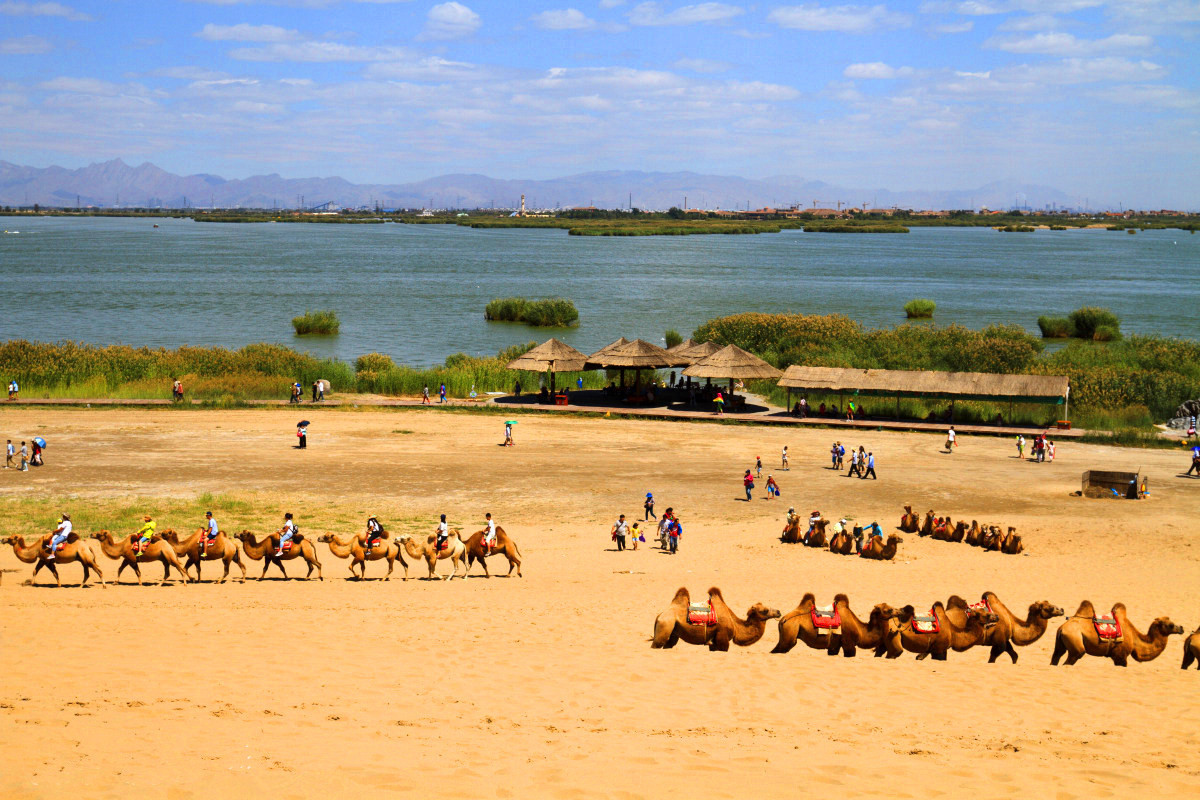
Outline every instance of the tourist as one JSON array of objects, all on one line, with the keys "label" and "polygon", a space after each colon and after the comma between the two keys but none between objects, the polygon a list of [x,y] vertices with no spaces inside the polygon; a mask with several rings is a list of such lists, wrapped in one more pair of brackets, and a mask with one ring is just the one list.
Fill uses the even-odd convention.
[{"label": "tourist", "polygon": [[861,477],[859,470],[859,460],[858,451],[851,450],[851,464],[846,476],[858,475]]},{"label": "tourist", "polygon": [[19,387],[17,380],[12,378],[8,386],[8,398],[10,401],[14,401],[18,399]]},{"label": "tourist", "polygon": [[439,391],[439,403],[443,404],[447,402],[447,390],[444,382],[440,384]]},{"label": "tourist", "polygon": [[723,415],[724,399],[722,393],[718,390],[714,398],[715,414],[718,415]]},{"label": "tourist", "polygon": [[624,551],[626,543],[626,536],[628,532],[628,528],[624,514],[620,514],[618,521],[612,527],[611,534],[612,538],[617,544],[617,551]]},{"label": "tourist", "polygon": [[877,480],[877,476],[875,470],[875,462],[872,451],[866,454],[866,471],[862,472],[860,467],[860,478],[865,479],[868,475],[873,479]]},{"label": "tourist", "polygon": [[854,419],[856,407],[854,402],[852,401],[847,405],[846,412],[846,421],[853,421]]},{"label": "tourist", "polygon": [[818,510],[814,510],[810,515],[806,532],[803,537],[803,543],[807,544],[810,536],[815,530],[815,526],[821,520],[821,515]]},{"label": "tourist", "polygon": [[49,554],[45,556],[46,560],[51,561],[55,560],[56,553],[58,546],[67,540],[71,533],[73,527],[69,514],[63,513],[58,523],[58,527],[52,532],[49,547]]},{"label": "tourist", "polygon": [[751,474],[751,470],[747,469],[743,479],[746,496],[746,500],[749,502],[752,498],[752,491],[754,487],[754,480]]},{"label": "tourist", "polygon": [[485,555],[491,555],[491,549],[495,546],[496,540],[496,524],[492,517],[491,512],[485,514],[485,533],[483,539],[483,543],[485,550]]},{"label": "tourist", "polygon": [[755,472],[756,478],[761,478],[762,464],[761,457],[756,455],[756,459]]},{"label": "tourist", "polygon": [[1023,455],[1026,442],[1022,434],[1018,434],[1016,437],[1016,444],[1018,455],[1019,460],[1025,460]]},{"label": "tourist", "polygon": [[150,515],[144,515],[144,525],[133,535],[137,540],[134,547],[135,552],[144,551],[148,545],[152,536],[155,535],[156,523]]},{"label": "tourist", "polygon": [[809,408],[806,397],[801,397],[799,402],[800,410],[800,416],[802,419],[807,417],[809,413]]},{"label": "tourist", "polygon": [[582,376],[577,377],[576,386],[577,390],[582,390],[584,387],[584,382]]},{"label": "tourist", "polygon": [[644,536],[640,528],[640,522],[634,522],[631,528],[630,535],[630,539],[632,543],[632,549],[635,551],[639,549],[639,542],[645,542]]},{"label": "tourist", "polygon": [[1197,420],[1196,416],[1191,416],[1189,419],[1188,430],[1187,428],[1186,438],[1193,438],[1197,437]]},{"label": "tourist", "polygon": [[669,532],[674,519],[673,508],[668,507],[659,523],[659,542],[661,549],[666,550],[669,548]]},{"label": "tourist", "polygon": [[779,497],[780,494],[778,485],[772,475],[768,475],[766,486],[767,494],[767,499],[770,499],[774,497]]},{"label": "tourist", "polygon": [[328,382],[323,379],[317,379],[317,386],[318,392],[317,401],[322,402],[325,400],[325,392],[328,386]]},{"label": "tourist", "polygon": [[440,551],[445,548],[448,537],[448,527],[445,514],[441,514],[439,522],[435,529],[436,541],[436,550]]},{"label": "tourist", "polygon": [[30,460],[30,465],[39,467],[44,465],[42,453],[43,452],[42,448],[35,439],[33,443],[33,449],[32,456]]},{"label": "tourist", "polygon": [[181,402],[183,399],[183,389],[181,381],[177,378],[173,379],[172,394],[173,402]]},{"label": "tourist", "polygon": [[1191,476],[1194,471],[1199,478],[1200,476],[1200,445],[1197,445],[1192,448],[1192,464],[1184,476]]},{"label": "tourist", "polygon": [[319,382],[314,380],[311,389],[311,402],[316,403],[317,399],[319,387]]},{"label": "tourist", "polygon": [[651,492],[647,492],[644,504],[644,521],[648,521],[652,516],[657,520],[654,510],[654,499]]},{"label": "tourist", "polygon": [[957,446],[956,437],[956,433],[954,428],[951,424],[948,431],[946,445],[946,452],[950,453],[953,452],[953,448]]},{"label": "tourist", "polygon": [[669,552],[673,554],[677,553],[678,545],[678,541],[682,534],[682,528],[678,519],[672,518],[668,532]]},{"label": "tourist", "polygon": [[9,468],[13,466],[15,451],[14,446],[11,439],[8,439],[6,446],[6,460],[5,469]]},{"label": "tourist", "polygon": [[277,557],[282,556],[286,547],[289,545],[298,530],[294,522],[292,513],[288,512],[285,516],[284,524],[278,533],[280,536],[279,545],[274,555]]},{"label": "tourist", "polygon": [[20,450],[20,471],[28,471],[28,449],[25,441],[22,440]]},{"label": "tourist", "polygon": [[297,436],[299,441],[297,449],[306,449],[307,433],[307,427],[302,425],[297,427]]},{"label": "tourist", "polygon": [[788,447],[785,445],[782,450],[782,469],[788,472],[789,468]]},{"label": "tourist", "polygon": [[[422,393],[422,405],[430,405],[430,393],[428,385],[424,385]],[[519,394],[519,385],[518,383],[516,394],[520,395]]]},{"label": "tourist", "polygon": [[214,519],[211,511],[206,511],[205,517],[206,537],[205,547],[212,544],[219,534],[218,522]]},{"label": "tourist", "polygon": [[839,441],[837,443],[837,469],[839,470],[843,467],[844,463],[845,447]]},{"label": "tourist", "polygon": [[300,400],[299,398],[300,392],[300,388],[298,383],[292,383],[290,390],[289,404],[299,404]]},{"label": "tourist", "polygon": [[374,514],[368,517],[366,524],[365,550],[369,553],[373,548],[378,540],[382,538],[385,530]]},{"label": "tourist", "polygon": [[511,446],[515,446],[515,442],[513,441],[512,430],[512,421],[505,421],[505,437],[503,445],[507,447]]},{"label": "tourist", "polygon": [[799,517],[795,512],[794,506],[788,508],[787,516],[784,528],[781,535],[781,539],[787,535],[793,524],[799,525]]}]

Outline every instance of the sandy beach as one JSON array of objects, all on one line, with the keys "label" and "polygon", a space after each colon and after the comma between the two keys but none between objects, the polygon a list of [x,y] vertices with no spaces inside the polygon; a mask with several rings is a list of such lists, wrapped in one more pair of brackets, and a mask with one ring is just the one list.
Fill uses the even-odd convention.
[{"label": "sandy beach", "polygon": [[[163,527],[192,531],[211,502],[225,530],[272,531],[291,510],[306,534],[358,531],[373,512],[394,532],[431,531],[440,512],[466,532],[478,531],[488,510],[521,547],[524,577],[426,581],[424,564],[409,564],[409,581],[348,581],[347,565],[318,544],[325,579],[214,584],[220,570],[207,564],[202,585],[132,585],[80,588],[81,567],[66,564],[62,590],[4,548],[0,558],[0,796],[16,798],[261,796],[714,797],[876,796],[883,797],[1026,797],[1195,796],[1200,789],[1200,674],[1179,670],[1183,637],[1172,637],[1161,658],[1122,669],[1092,657],[1071,668],[1049,666],[1054,628],[1011,663],[988,664],[985,648],[951,654],[947,662],[831,657],[803,646],[775,656],[776,623],[756,645],[721,654],[685,645],[659,652],[648,647],[653,620],[681,585],[697,596],[715,584],[739,615],[757,601],[786,613],[810,590],[823,602],[844,591],[861,618],[879,601],[925,609],[954,593],[972,600],[991,589],[1015,611],[1043,598],[1071,613],[1087,598],[1102,610],[1122,601],[1140,630],[1164,614],[1191,632],[1200,624],[1199,480],[1177,477],[1189,464],[1185,452],[1060,443],[1052,465],[1020,461],[1009,438],[961,436],[958,451],[945,455],[940,434],[785,429],[660,421],[521,415],[514,448],[501,448],[504,416],[437,409],[349,410],[307,408],[309,449],[294,450],[296,410],[4,409],[4,437],[49,439],[45,468],[0,473],[0,534],[44,532],[60,510],[88,523],[152,512]],[[895,562],[871,562],[777,542],[788,506],[895,529],[903,506],[1018,528],[1028,552],[1013,557],[906,534]],[[645,492],[678,511],[685,529],[679,554],[616,552],[607,532],[619,512],[638,519]],[[1152,493],[1144,502],[1073,497],[1089,469],[1142,469]],[[833,439],[874,451],[880,480],[859,481],[827,469]],[[740,479],[759,455],[765,467],[752,503],[745,502]],[[768,472],[781,484],[782,499],[763,500]],[[789,446],[791,470],[778,469],[782,446]],[[106,580],[115,578],[117,562],[103,561]]]}]

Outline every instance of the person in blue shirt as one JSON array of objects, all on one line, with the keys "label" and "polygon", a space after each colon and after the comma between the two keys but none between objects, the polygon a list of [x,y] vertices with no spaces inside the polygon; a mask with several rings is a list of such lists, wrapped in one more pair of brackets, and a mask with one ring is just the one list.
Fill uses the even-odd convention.
[{"label": "person in blue shirt", "polygon": [[865,479],[868,475],[873,479],[878,479],[875,470],[875,461],[873,456],[873,452],[868,452],[866,458],[866,469],[861,473],[860,478]]}]

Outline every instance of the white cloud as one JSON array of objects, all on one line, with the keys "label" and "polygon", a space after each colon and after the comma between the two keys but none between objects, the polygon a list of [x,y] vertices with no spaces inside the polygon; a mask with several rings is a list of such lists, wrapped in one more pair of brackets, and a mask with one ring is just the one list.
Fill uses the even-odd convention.
[{"label": "white cloud", "polygon": [[34,55],[48,52],[53,49],[52,43],[42,37],[31,35],[15,37],[0,40],[0,54],[7,55]]},{"label": "white cloud", "polygon": [[599,4],[601,8],[606,9],[614,8],[624,4],[626,0],[600,0]]},{"label": "white cloud", "polygon": [[229,25],[220,25],[209,23],[204,26],[202,30],[194,34],[199,38],[211,41],[262,42],[268,43],[293,41],[300,38],[298,31],[268,24],[260,25],[241,24]]},{"label": "white cloud", "polygon": [[910,76],[915,72],[911,67],[894,67],[882,62],[872,62],[868,63],[858,63],[847,66],[843,72],[845,77],[855,79],[891,79]]},{"label": "white cloud", "polygon": [[636,26],[677,26],[707,23],[726,22],[745,13],[741,7],[715,2],[708,2],[692,5],[687,5],[667,12],[659,2],[642,2],[629,11],[629,22]]},{"label": "white cloud", "polygon": [[225,73],[205,68],[191,66],[178,66],[157,69],[148,74],[158,77],[163,77],[194,81],[223,79],[229,76]]},{"label": "white cloud", "polygon": [[955,13],[970,16],[983,16],[1004,13],[1009,10],[995,3],[983,2],[976,0],[963,0],[959,2],[925,2],[920,5],[919,9],[921,13],[929,14],[940,13]]},{"label": "white cloud", "polygon": [[852,33],[870,33],[878,30],[908,27],[912,19],[907,15],[889,11],[885,5],[863,6],[854,5],[836,6],[822,6],[818,4],[806,4],[798,6],[785,6],[774,9],[768,16],[768,20],[782,27],[797,30]]},{"label": "white cloud", "polygon": [[228,53],[231,58],[248,61],[275,62],[306,62],[315,63],[388,61],[408,58],[410,53],[407,49],[399,47],[373,47],[349,45],[335,42],[319,41],[306,41],[291,43],[275,43],[260,47],[237,48]]},{"label": "white cloud", "polygon": [[596,27],[596,22],[577,9],[573,8],[547,10],[534,15],[530,18],[536,27],[546,30],[588,30]]},{"label": "white cloud", "polygon": [[1035,31],[1053,31],[1063,26],[1063,19],[1050,14],[1031,14],[1022,16],[1013,17],[1006,20],[998,26],[997,30],[1022,32]]},{"label": "white cloud", "polygon": [[1153,38],[1143,35],[1117,34],[1101,39],[1092,40],[1080,39],[1070,33],[1039,33],[1025,38],[991,39],[985,42],[985,46],[1013,53],[1028,54],[1043,54],[1061,56],[1081,56],[1133,50],[1147,50],[1153,47]]},{"label": "white cloud", "polygon": [[93,19],[90,15],[56,2],[0,2],[0,13],[15,16],[45,16],[58,17],[73,21],[89,21]]},{"label": "white cloud", "polygon": [[681,58],[671,65],[676,68],[698,73],[710,74],[723,72],[727,71],[731,68],[730,64],[722,61],[702,58]]},{"label": "white cloud", "polygon": [[461,38],[472,34],[480,28],[482,23],[479,15],[466,6],[452,0],[434,6],[429,10],[424,30],[420,38],[442,40]]},{"label": "white cloud", "polygon": [[933,30],[937,33],[944,34],[957,34],[970,32],[974,27],[974,22],[970,20],[965,20],[960,22],[939,24],[935,26]]},{"label": "white cloud", "polygon": [[1143,105],[1162,109],[1183,110],[1191,110],[1200,109],[1200,95],[1174,86],[1166,85],[1143,85],[1121,85],[1096,93],[1100,98],[1114,102],[1132,105]]}]

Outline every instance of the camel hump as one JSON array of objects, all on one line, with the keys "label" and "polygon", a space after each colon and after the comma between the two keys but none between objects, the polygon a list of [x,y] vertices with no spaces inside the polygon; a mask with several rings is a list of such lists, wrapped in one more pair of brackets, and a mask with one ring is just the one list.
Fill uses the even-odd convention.
[{"label": "camel hump", "polygon": [[68,536],[66,540],[67,543],[74,543],[80,541],[81,538],[76,532],[72,531]]},{"label": "camel hump", "polygon": [[676,592],[673,599],[672,604],[679,603],[686,603],[690,602],[690,595],[686,587],[680,587]]},{"label": "camel hump", "polygon": [[719,598],[723,600],[723,597],[721,591],[718,587],[713,586],[708,589],[708,594],[710,598],[714,597]]},{"label": "camel hump", "polygon": [[1118,602],[1113,605],[1111,611],[1114,617],[1119,613],[1123,615],[1127,615],[1127,610],[1125,604]]},{"label": "camel hump", "polygon": [[800,603],[801,607],[807,604],[815,606],[815,597],[814,593],[810,592],[806,592],[802,597]]},{"label": "camel hump", "polygon": [[837,593],[835,596],[833,601],[835,606],[840,603],[844,604],[849,605],[848,596],[844,593]]},{"label": "camel hump", "polygon": [[1083,600],[1075,613],[1075,616],[1094,618],[1095,616],[1095,609],[1092,603],[1088,600]]},{"label": "camel hump", "polygon": [[957,595],[953,595],[948,598],[946,605],[947,608],[960,608],[964,609],[968,608],[968,603],[961,597]]}]

